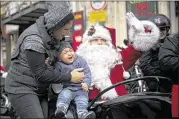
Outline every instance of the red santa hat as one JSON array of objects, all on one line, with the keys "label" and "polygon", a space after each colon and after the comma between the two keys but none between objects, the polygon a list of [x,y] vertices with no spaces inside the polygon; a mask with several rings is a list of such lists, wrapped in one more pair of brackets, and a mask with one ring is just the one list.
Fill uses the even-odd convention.
[{"label": "red santa hat", "polygon": [[5,70],[3,66],[0,66],[0,73],[2,76],[0,77],[5,78],[6,78],[8,74],[9,73],[5,72]]},{"label": "red santa hat", "polygon": [[3,66],[0,66],[0,73],[4,73],[5,70]]},{"label": "red santa hat", "polygon": [[106,40],[106,42],[108,45],[112,45],[112,40],[111,35],[108,29],[107,29],[103,26],[102,26],[97,23],[95,26],[92,26],[86,30],[83,36],[83,42],[89,41],[88,42],[97,38],[101,38]]}]

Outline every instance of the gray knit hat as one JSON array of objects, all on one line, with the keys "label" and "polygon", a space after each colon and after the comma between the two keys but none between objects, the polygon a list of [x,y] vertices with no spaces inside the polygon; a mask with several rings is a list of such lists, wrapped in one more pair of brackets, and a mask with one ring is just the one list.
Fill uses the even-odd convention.
[{"label": "gray knit hat", "polygon": [[45,21],[45,25],[48,31],[49,30],[51,32],[55,31],[62,27],[71,20],[75,19],[74,18],[74,15],[73,14],[69,8],[69,6],[67,5],[61,4],[53,5],[55,4],[50,4],[48,8],[48,12],[44,14]]},{"label": "gray knit hat", "polygon": [[71,47],[70,43],[64,41],[60,43],[60,46],[58,50],[58,53],[61,54],[64,49],[67,48],[72,48],[72,45]]}]

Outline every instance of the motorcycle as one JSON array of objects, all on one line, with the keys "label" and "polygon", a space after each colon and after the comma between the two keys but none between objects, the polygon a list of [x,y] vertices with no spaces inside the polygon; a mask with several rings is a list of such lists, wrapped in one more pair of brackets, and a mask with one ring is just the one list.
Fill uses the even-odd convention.
[{"label": "motorcycle", "polygon": [[[121,112],[121,113],[125,113],[127,118],[146,118],[150,119],[161,118],[170,118],[172,117],[171,104],[172,106],[171,97],[171,93],[173,82],[172,84],[171,79],[165,77],[155,76],[143,76],[143,74],[141,70],[140,69],[138,64],[134,64],[134,68],[136,75],[136,77],[131,79],[120,82],[104,90],[100,93],[99,93],[95,99],[91,101],[88,107],[89,110],[94,110],[92,111],[96,112],[97,118],[101,118],[108,119],[108,118],[112,119],[116,119],[122,116],[118,113],[121,111],[121,107],[122,108],[126,109]],[[131,85],[130,89],[126,95],[120,96],[114,99],[110,100],[107,101],[100,104],[96,103],[104,93],[118,86],[123,85],[129,84],[131,83],[134,85]],[[155,91],[153,89],[151,92],[149,84],[151,80],[156,81],[157,87]],[[166,87],[166,83],[170,90],[163,92],[164,91],[159,89],[163,88],[162,89]],[[112,111],[116,111],[117,115],[114,112]]]},{"label": "motorcycle", "polygon": [[[164,87],[163,82],[169,86],[173,86],[171,80],[165,77],[153,76],[143,76],[140,74],[140,70],[136,66],[136,70],[138,74],[139,77],[135,78],[116,83],[116,84],[107,88],[98,94],[95,99],[91,100],[89,103],[88,110],[90,111],[94,111],[96,115],[96,118],[109,119],[116,119],[119,117],[115,115],[115,110],[119,115],[121,110],[117,107],[124,108],[123,112],[125,113],[127,117],[132,118],[163,118],[170,118],[172,117],[171,104],[172,104],[171,99],[171,91],[165,92],[159,91],[159,87]],[[136,91],[128,92],[126,95],[120,96],[116,98],[111,100],[101,101],[100,98],[104,93],[118,86],[125,85],[130,83],[133,82],[137,82],[137,86],[132,88],[131,86],[131,90],[135,90]],[[18,117],[11,104],[8,99],[7,95],[4,90],[4,83],[3,83],[5,79],[1,77],[1,116],[9,116],[10,118],[15,119]],[[55,119],[55,115],[54,114],[56,106],[56,98],[53,98],[49,99],[49,119]],[[73,101],[68,110],[67,117],[70,118],[78,119],[76,111],[76,107]],[[149,80],[154,80],[158,83],[158,88],[156,91],[152,91],[148,90],[148,87],[146,81],[148,81]],[[151,117],[152,114],[156,116]],[[159,103],[161,104],[159,105],[155,105]],[[152,113],[155,112],[155,114]]]},{"label": "motorcycle", "polygon": [[[171,116],[171,105],[172,103],[170,98],[171,96],[171,92],[166,93],[155,91],[157,92],[153,92],[143,91],[139,90],[139,92],[129,93],[123,96],[120,96],[114,99],[110,100],[107,101],[99,105],[96,105],[95,107],[95,102],[100,99],[101,95],[110,90],[118,86],[136,81],[144,81],[153,79],[160,82],[160,80],[170,82],[170,79],[163,77],[149,76],[145,76],[147,77],[133,78],[135,79],[126,80],[122,82],[120,82],[104,90],[99,94],[98,94],[96,98],[90,102],[88,109],[95,109],[92,107],[98,108],[98,110],[101,109],[100,111],[95,111],[97,116],[97,118],[102,118],[106,119],[108,118],[117,119],[111,110],[112,109],[118,107],[125,107],[126,110],[125,111],[129,113],[130,111],[130,114],[126,115],[130,118],[144,118],[149,117],[151,116],[146,114],[152,111],[151,110],[155,112],[155,118],[170,118]],[[160,103],[160,106],[156,105],[156,103]],[[144,87],[142,87],[138,88],[141,89]],[[163,109],[162,107],[163,105]],[[137,110],[138,108],[138,112]]]},{"label": "motorcycle", "polygon": [[[89,103],[88,110],[90,111],[94,111],[96,115],[96,118],[105,119],[117,119],[122,116],[125,112],[127,118],[146,118],[150,119],[161,118],[170,118],[172,117],[171,104],[172,106],[171,97],[171,90],[167,92],[163,92],[159,89],[162,87],[163,88],[167,85],[163,85],[163,84],[167,84],[172,89],[173,84],[169,78],[157,76],[143,76],[141,71],[137,64],[135,64],[135,71],[137,75],[137,77],[117,83],[114,85],[107,88],[98,94],[95,99],[91,100]],[[101,101],[100,98],[104,93],[118,86],[124,85],[132,83],[136,85],[131,87],[130,86],[130,90],[126,95],[120,96],[114,99],[105,101]],[[67,114],[67,118],[71,118],[78,119],[76,111],[76,107],[74,103],[72,102],[68,110]],[[149,83],[151,79],[152,80],[156,81],[157,85],[157,89],[154,91],[150,91],[150,90],[148,86],[148,81]],[[55,104],[53,105],[52,103],[51,107],[54,108],[50,115],[50,119],[55,119],[55,114],[54,116],[55,109]],[[56,102],[54,98],[53,100],[49,102]],[[119,109],[122,108],[123,110]]]},{"label": "motorcycle", "polygon": [[0,78],[1,78],[1,83],[0,87],[1,91],[1,96],[0,101],[1,99],[0,103],[1,102],[0,112],[0,116],[2,116],[6,117],[7,116],[11,118],[12,119],[16,119],[18,116],[14,110],[10,102],[4,89],[5,81],[6,75],[7,77],[7,72],[6,72],[2,73],[2,74]]}]

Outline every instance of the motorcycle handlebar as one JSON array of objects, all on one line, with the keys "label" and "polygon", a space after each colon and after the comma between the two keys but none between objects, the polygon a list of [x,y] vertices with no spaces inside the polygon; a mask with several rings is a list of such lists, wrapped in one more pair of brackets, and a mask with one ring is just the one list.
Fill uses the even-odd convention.
[{"label": "motorcycle handlebar", "polygon": [[96,96],[96,98],[92,100],[89,104],[88,108],[87,109],[89,110],[91,106],[92,108],[92,106],[103,94],[112,89],[123,84],[126,84],[134,81],[145,80],[143,81],[147,80],[152,79],[152,78],[158,81],[156,82],[159,82],[159,79],[166,80],[170,81],[172,83],[171,79],[165,77],[157,76],[144,76],[146,77],[135,78],[128,80],[124,80],[126,81],[119,82],[105,89],[100,93]]}]

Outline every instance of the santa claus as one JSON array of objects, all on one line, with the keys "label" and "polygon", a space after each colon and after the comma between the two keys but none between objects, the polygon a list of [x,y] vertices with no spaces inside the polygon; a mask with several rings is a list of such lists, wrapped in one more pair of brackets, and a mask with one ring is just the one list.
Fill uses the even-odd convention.
[{"label": "santa claus", "polygon": [[[125,71],[127,70],[131,67],[142,54],[143,51],[146,51],[153,47],[158,41],[159,37],[159,30],[156,25],[149,21],[139,21],[131,12],[126,14],[126,16],[127,22],[130,28],[129,29],[129,35],[130,45],[125,50],[118,52],[115,48],[112,43],[112,40],[109,32],[105,27],[101,26],[98,24],[87,29],[83,36],[83,40],[81,45],[78,48],[76,53],[84,58],[87,62],[91,70],[92,76],[92,89],[89,94],[89,99],[94,99],[99,92],[102,91],[112,85],[121,81],[125,78],[129,78],[129,74]],[[119,86],[114,89],[110,90],[101,96],[106,99],[106,98],[111,99],[116,97],[120,95],[126,94],[126,91],[124,86]]]}]

